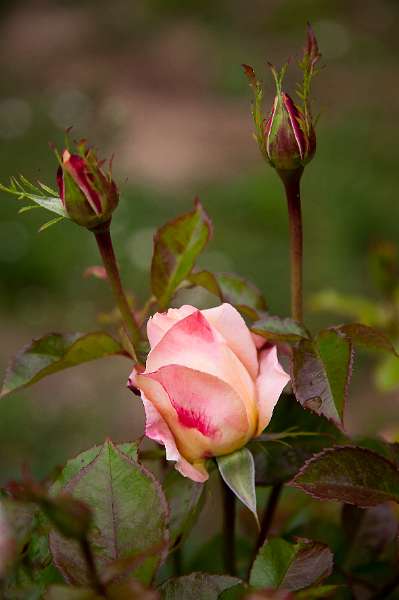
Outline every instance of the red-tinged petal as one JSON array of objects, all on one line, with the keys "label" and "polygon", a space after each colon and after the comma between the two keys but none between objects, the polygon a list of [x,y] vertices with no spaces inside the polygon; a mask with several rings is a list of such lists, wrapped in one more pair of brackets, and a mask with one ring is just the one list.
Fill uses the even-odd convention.
[{"label": "red-tinged petal", "polygon": [[63,157],[63,167],[69,174],[84,194],[94,212],[99,216],[102,212],[102,208],[101,199],[97,191],[93,187],[93,183],[91,180],[91,175],[87,168],[85,159],[78,155],[72,155],[67,151],[65,151]]},{"label": "red-tinged petal", "polygon": [[171,365],[162,368],[155,372],[136,375],[135,383],[163,418],[172,433],[180,454],[192,464],[212,456],[226,454],[244,445],[253,433],[250,429],[244,404],[232,388],[215,376],[180,366]]},{"label": "red-tinged petal", "polygon": [[258,401],[259,421],[256,435],[260,435],[270,421],[275,406],[284,388],[290,379],[290,377],[283,369],[278,360],[276,345],[272,347],[261,351],[260,358],[260,371],[256,383]]},{"label": "red-tinged petal", "polygon": [[300,115],[293,101],[287,93],[283,93],[283,101],[288,114],[293,133],[297,144],[301,159],[303,160],[305,155],[306,149],[306,141],[303,133],[299,125],[298,119]]},{"label": "red-tinged petal", "polygon": [[210,324],[222,335],[230,349],[234,352],[240,361],[244,364],[251,376],[255,379],[258,373],[258,364],[256,348],[251,334],[244,320],[238,311],[231,304],[225,303],[219,306],[202,311],[202,313]]},{"label": "red-tinged petal", "polygon": [[147,335],[152,349],[158,344],[173,325],[184,318],[197,311],[195,307],[188,305],[184,305],[178,309],[172,308],[163,313],[156,313],[147,321]]},{"label": "red-tinged petal", "polygon": [[262,336],[258,334],[252,333],[252,338],[258,351],[267,343],[266,339]]},{"label": "red-tinged petal", "polygon": [[[241,399],[246,408],[251,428],[256,429],[257,415],[254,381],[245,367],[216,328],[212,327],[202,312],[198,310],[187,317],[179,321],[172,327],[168,331],[147,357],[146,372],[152,372],[169,365],[180,365],[215,376],[233,388]],[[256,353],[255,346],[247,328],[248,342]],[[223,315],[223,311],[212,315],[216,322]],[[241,333],[238,324],[236,334],[238,340]]]},{"label": "red-tinged petal", "polygon": [[[148,400],[143,391],[139,390],[137,378],[142,373],[142,369],[135,367],[130,376],[128,382],[128,386],[136,395],[140,395],[144,406],[146,422],[145,431],[145,435],[156,442],[165,447],[166,459],[170,461],[176,461],[175,468],[184,476],[201,483],[207,480],[209,476],[205,467],[204,460],[200,460],[192,464],[185,459],[180,453],[176,445],[176,442],[172,432],[165,420],[157,409],[155,404]],[[161,388],[161,394],[159,398],[161,402],[164,394]],[[152,389],[147,385],[147,389]]]},{"label": "red-tinged petal", "polygon": [[205,468],[201,462],[196,466],[188,462],[178,451],[174,437],[166,422],[162,417],[153,404],[142,393],[142,399],[145,411],[146,421],[145,435],[149,438],[164,446],[166,454],[166,459],[170,461],[176,461],[176,469],[185,476],[197,482],[201,483],[207,480],[209,476]]}]

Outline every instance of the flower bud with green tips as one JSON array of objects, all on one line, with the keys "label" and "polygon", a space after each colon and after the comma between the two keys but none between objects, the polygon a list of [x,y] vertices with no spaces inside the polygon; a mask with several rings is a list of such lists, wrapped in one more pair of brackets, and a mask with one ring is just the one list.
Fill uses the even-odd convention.
[{"label": "flower bud with green tips", "polygon": [[87,148],[86,144],[83,140],[77,146],[77,153],[73,154],[66,148],[60,158],[60,164],[57,174],[57,182],[62,203],[69,218],[79,225],[92,229],[107,223],[111,220],[112,214],[118,204],[119,196],[117,188],[110,171],[106,173],[103,169],[103,161],[99,161],[92,149]]},{"label": "flower bud with green tips", "polygon": [[316,39],[312,29],[308,26],[307,42],[302,60],[298,64],[303,73],[303,83],[298,86],[297,94],[301,101],[297,103],[283,90],[283,81],[288,65],[284,65],[280,72],[276,70],[273,65],[269,65],[273,74],[276,86],[276,93],[270,115],[266,120],[263,116],[262,109],[263,90],[262,85],[258,80],[252,67],[243,64],[244,69],[255,95],[255,100],[252,112],[255,125],[255,136],[262,154],[270,165],[275,168],[283,179],[290,177],[294,174],[301,175],[304,167],[314,156],[316,148],[316,137],[314,127],[314,120],[311,113],[309,97],[311,81],[316,72],[315,66],[320,57]]}]

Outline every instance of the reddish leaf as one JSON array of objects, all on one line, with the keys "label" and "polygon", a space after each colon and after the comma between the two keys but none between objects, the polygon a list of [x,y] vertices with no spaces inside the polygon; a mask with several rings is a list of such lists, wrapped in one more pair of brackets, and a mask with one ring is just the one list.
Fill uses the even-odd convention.
[{"label": "reddish leaf", "polygon": [[277,316],[269,315],[264,315],[260,320],[254,323],[251,329],[255,333],[262,336],[266,339],[272,341],[291,342],[295,342],[305,338],[309,338],[309,334],[305,328],[299,323],[290,318],[281,318]]},{"label": "reddish leaf", "polygon": [[87,362],[113,355],[125,355],[124,350],[116,340],[104,331],[85,334],[50,334],[34,340],[17,354],[8,367],[0,397],[4,396],[16,390],[26,387],[35,383],[47,376],[62,370]]},{"label": "reddish leaf", "polygon": [[292,481],[291,484],[318,499],[323,500],[335,500],[363,507],[371,507],[389,501],[399,502],[399,470],[389,461],[372,451],[357,447],[345,446],[339,446],[322,451],[307,461]]},{"label": "reddish leaf", "polygon": [[[94,460],[80,470],[78,474],[65,486],[64,490],[88,505],[93,512],[93,527],[89,536],[99,572],[103,573],[106,567],[116,560],[136,556],[160,545],[165,546],[167,540],[166,523],[167,506],[161,487],[147,470],[129,457],[108,441],[103,446]],[[89,581],[84,563],[79,548],[75,542],[65,539],[53,531],[50,537],[50,547],[55,563],[69,583],[85,586]],[[163,553],[158,550],[135,571],[135,576],[145,583],[149,582],[159,564]]]},{"label": "reddish leaf", "polygon": [[342,427],[345,402],[352,369],[353,351],[350,342],[332,330],[323,330],[314,341],[302,339],[293,351],[293,367],[292,380],[294,392],[297,399],[303,407],[326,417]]},{"label": "reddish leaf", "polygon": [[347,339],[351,341],[352,343],[364,346],[370,349],[382,350],[398,356],[390,340],[385,334],[374,328],[360,323],[351,323],[332,328]]},{"label": "reddish leaf", "polygon": [[329,548],[324,544],[304,539],[300,539],[297,543],[291,543],[283,539],[275,538],[266,541],[260,550],[251,570],[250,583],[253,587],[264,588],[280,589],[292,591],[300,590],[320,581],[331,574],[333,565],[333,557]]}]

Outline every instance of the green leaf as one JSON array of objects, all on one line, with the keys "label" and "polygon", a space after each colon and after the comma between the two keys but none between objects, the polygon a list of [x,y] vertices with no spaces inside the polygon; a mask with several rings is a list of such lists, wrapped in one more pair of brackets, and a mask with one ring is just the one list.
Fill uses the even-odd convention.
[{"label": "green leaf", "polygon": [[203,573],[193,573],[189,575],[177,578],[173,578],[164,583],[160,588],[161,598],[165,600],[218,600],[221,593],[241,583],[239,579],[234,577],[218,575],[211,575]]},{"label": "green leaf", "polygon": [[305,328],[299,323],[290,318],[279,318],[281,317],[266,314],[258,321],[254,323],[251,329],[252,331],[270,341],[295,342],[304,338],[309,338],[309,334]]},{"label": "green leaf", "polygon": [[247,280],[235,274],[223,273],[212,273],[208,271],[200,271],[191,274],[189,279],[194,285],[202,287],[206,289],[211,293],[219,297],[221,301],[229,303],[236,307],[241,313],[253,320],[259,319],[258,311],[262,312],[266,310],[267,306],[265,298],[257,287]]},{"label": "green leaf", "polygon": [[394,501],[399,502],[399,471],[394,464],[374,452],[363,448],[347,446],[340,446],[324,450],[307,461],[300,471],[292,481],[291,484],[318,499],[323,500],[336,500],[363,507],[371,507],[387,501]]},{"label": "green leaf", "polygon": [[237,497],[253,514],[258,524],[259,524],[256,508],[255,473],[254,459],[250,451],[245,447],[228,455],[220,456],[216,458],[220,473],[225,483],[233,492]]},{"label": "green leaf", "polygon": [[51,557],[48,550],[48,532],[47,521],[34,504],[26,504],[9,499],[3,500],[7,514],[14,531],[16,543],[16,555],[18,559],[8,577],[4,582],[2,589],[4,600],[39,600],[43,598],[44,592],[50,584],[54,584],[62,581],[62,577],[55,567],[51,562]]},{"label": "green leaf", "polygon": [[308,340],[302,340],[293,350],[293,371],[292,383],[296,398],[304,408],[308,409],[331,420],[338,425],[342,425],[346,397],[351,374],[353,358],[353,350],[350,342],[333,330],[325,330],[320,332],[314,341]]},{"label": "green leaf", "polygon": [[224,591],[218,596],[218,600],[250,600],[251,597],[248,597],[248,592],[249,588],[246,583],[243,582],[239,584]]},{"label": "green leaf", "polygon": [[390,462],[392,462],[399,470],[399,443],[395,442],[391,443],[381,438],[377,437],[361,437],[353,439],[353,445],[370,450],[380,455],[385,458]]},{"label": "green leaf", "polygon": [[40,227],[38,231],[39,233],[58,223],[62,221],[64,217],[56,217],[54,218],[42,225]]},{"label": "green leaf", "polygon": [[[273,485],[291,480],[305,462],[314,454],[335,443],[343,443],[345,439],[341,431],[336,428],[332,423],[323,417],[302,408],[293,395],[283,394],[273,412],[272,419],[267,429],[267,433],[249,444],[255,460],[257,485]],[[292,430],[293,436],[282,440],[271,438],[274,436],[281,437],[281,432],[295,428],[296,427],[301,431],[311,432],[315,435],[294,437],[296,432]]]},{"label": "green leaf", "polygon": [[[146,469],[123,453],[108,440],[101,449],[97,457],[72,478],[63,489],[88,505],[93,512],[94,524],[89,537],[99,572],[103,573],[106,567],[116,560],[136,556],[158,547],[157,553],[145,560],[141,566],[134,570],[135,577],[145,583],[149,582],[154,574],[165,551],[160,551],[159,546],[165,548],[167,540],[166,524],[167,516],[167,504],[160,485]],[[56,531],[50,534],[50,548],[55,563],[68,582],[78,585],[86,585],[89,580],[79,547],[76,543],[61,537]]]},{"label": "green leaf", "polygon": [[[61,199],[54,190],[43,184],[36,185],[28,181],[22,174],[19,178],[13,177],[10,180],[10,185],[6,186],[0,183],[0,191],[6,192],[16,196],[20,199],[25,199],[33,202],[37,205],[64,218],[68,218]],[[44,191],[46,195],[42,195]]]},{"label": "green leaf", "polygon": [[[103,447],[104,446],[96,445],[72,458],[68,460],[60,473],[55,480],[50,489],[51,496],[59,494],[64,487],[84,468],[88,466],[100,453]],[[115,445],[119,452],[127,455],[132,461],[137,462],[138,458],[138,442],[126,442]]]},{"label": "green leaf", "polygon": [[303,589],[323,579],[331,574],[333,565],[333,556],[327,545],[318,542],[302,539],[295,543],[288,542],[283,539],[275,538],[266,541],[260,550],[251,569],[250,584],[257,588],[263,588],[282,589],[292,591]]},{"label": "green leaf", "polygon": [[194,482],[187,478],[183,477],[174,469],[169,471],[164,481],[163,488],[169,505],[170,515],[169,521],[170,539],[170,545],[173,546],[177,543],[180,543],[189,532],[194,524],[203,506],[205,499],[205,485]]},{"label": "green leaf", "polygon": [[120,344],[107,333],[99,332],[84,334],[50,334],[34,340],[17,354],[11,362],[6,373],[0,398],[16,390],[26,387],[35,383],[47,376],[62,370],[93,360],[114,355],[124,355],[124,351]]},{"label": "green leaf", "polygon": [[357,344],[365,347],[369,349],[381,350],[393,354],[397,357],[399,357],[388,337],[383,333],[374,328],[368,326],[360,323],[351,323],[332,328],[354,344]]},{"label": "green leaf", "polygon": [[156,232],[154,239],[154,251],[151,269],[151,281],[153,293],[158,300],[160,308],[164,309],[169,303],[177,288],[189,275],[195,264],[197,258],[204,248],[211,235],[211,223],[199,200],[195,200],[195,209],[167,223]]}]

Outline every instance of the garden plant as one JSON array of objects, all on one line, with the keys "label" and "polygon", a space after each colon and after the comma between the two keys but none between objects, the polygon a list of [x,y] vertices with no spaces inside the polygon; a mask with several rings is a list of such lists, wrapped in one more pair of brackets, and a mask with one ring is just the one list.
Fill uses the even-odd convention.
[{"label": "garden plant", "polygon": [[[270,111],[266,113],[263,86],[251,66],[242,65],[253,95],[252,111],[255,139],[266,163],[280,179],[288,210],[290,241],[290,274],[279,274],[291,282],[291,316],[271,315],[262,291],[238,274],[213,272],[197,267],[197,260],[213,234],[211,212],[204,198],[196,198],[186,213],[160,226],[154,235],[150,297],[141,306],[127,293],[112,241],[112,217],[122,200],[112,174],[112,161],[104,162],[86,140],[72,142],[72,132],[67,132],[65,149],[55,152],[57,188],[19,176],[0,184],[0,189],[24,202],[21,213],[40,207],[54,214],[42,229],[63,221],[85,228],[97,245],[102,264],[89,272],[109,285],[115,305],[115,318],[107,329],[83,333],[51,333],[29,342],[11,361],[4,378],[0,401],[11,402],[11,394],[57,372],[90,361],[119,356],[126,366],[126,378],[119,383],[130,388],[132,402],[143,404],[146,422],[144,438],[118,443],[108,438],[81,452],[40,482],[25,467],[19,480],[7,483],[0,495],[0,596],[8,600],[26,599],[69,600],[122,599],[169,600],[363,598],[399,598],[398,531],[399,473],[399,445],[382,438],[353,439],[345,430],[345,411],[356,348],[379,352],[377,374],[388,369],[396,385],[398,357],[390,338],[399,336],[397,320],[373,318],[342,300],[357,320],[310,332],[303,305],[303,226],[301,212],[301,180],[316,152],[316,120],[310,96],[313,77],[319,72],[321,56],[316,38],[309,24],[305,47],[297,66],[302,77],[292,97],[285,92],[285,73],[295,65],[269,66],[276,90]],[[197,548],[197,559],[187,550],[208,505],[219,516],[219,534],[211,544]],[[384,246],[375,250],[386,296],[392,299],[391,248]],[[181,292],[202,288],[215,298],[211,308],[181,303]],[[312,301],[321,309],[339,305],[339,297],[320,295]]]}]

